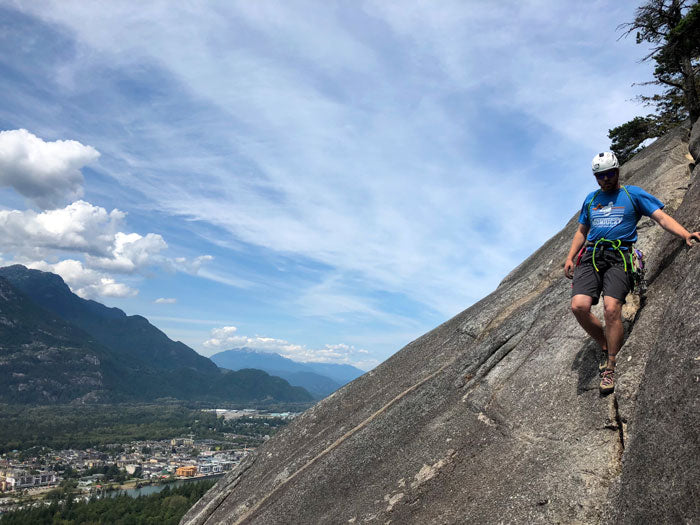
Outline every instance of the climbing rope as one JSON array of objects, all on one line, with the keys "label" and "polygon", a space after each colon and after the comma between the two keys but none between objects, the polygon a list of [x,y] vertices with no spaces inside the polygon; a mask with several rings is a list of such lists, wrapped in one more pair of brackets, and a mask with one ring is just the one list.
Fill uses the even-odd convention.
[{"label": "climbing rope", "polygon": [[[619,239],[612,240],[604,238],[599,238],[593,246],[592,258],[592,262],[593,266],[598,273],[599,270],[596,264],[595,259],[596,251],[600,242],[612,244],[612,249],[617,251],[620,255],[622,259],[625,273],[627,270],[627,261],[625,257],[620,248],[621,244],[621,240]],[[630,254],[630,265],[632,268],[633,273],[634,271],[634,265],[632,264],[631,253]]]}]

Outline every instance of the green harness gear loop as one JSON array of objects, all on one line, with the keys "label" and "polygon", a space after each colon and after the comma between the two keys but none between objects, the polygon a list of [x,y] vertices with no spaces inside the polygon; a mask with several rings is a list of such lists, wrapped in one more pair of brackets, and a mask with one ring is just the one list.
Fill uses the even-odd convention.
[{"label": "green harness gear loop", "polygon": [[624,272],[627,272],[627,264],[626,259],[620,248],[622,242],[618,239],[613,240],[601,238],[593,245],[592,262],[593,266],[598,273],[599,270],[595,263],[595,256],[597,248],[599,243],[603,242],[607,242],[611,244],[613,249],[617,251],[620,255],[623,261]]}]

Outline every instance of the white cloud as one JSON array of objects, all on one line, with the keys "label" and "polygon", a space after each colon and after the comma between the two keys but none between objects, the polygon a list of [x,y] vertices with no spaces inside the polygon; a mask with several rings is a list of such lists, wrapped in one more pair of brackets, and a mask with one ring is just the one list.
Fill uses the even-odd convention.
[{"label": "white cloud", "polygon": [[[167,258],[161,254],[169,247],[161,235],[153,233],[143,235],[118,231],[124,227],[125,212],[115,209],[108,213],[106,209],[81,200],[62,208],[38,212],[31,210],[0,210],[0,250],[13,253],[16,260],[27,263],[68,252],[83,255],[85,268],[112,273],[134,274],[151,266],[161,266],[171,270],[196,274],[203,264],[211,260],[211,256],[200,256],[191,260],[183,257]],[[119,289],[111,291],[112,295],[120,293]],[[101,289],[110,289],[105,285]]]},{"label": "white cloud", "polygon": [[261,336],[249,336],[237,335],[237,328],[233,326],[224,326],[226,327],[212,329],[211,333],[212,337],[203,343],[205,347],[213,349],[249,348],[265,352],[276,353],[298,362],[314,362],[344,364],[351,364],[363,369],[372,368],[378,364],[378,360],[369,358],[369,352],[363,349],[358,349],[351,345],[343,344],[327,344],[320,348],[310,348],[305,345],[295,344],[285,340]]},{"label": "white cloud", "polygon": [[[236,167],[225,157],[194,158],[168,124],[149,123],[149,136],[170,155],[160,155],[156,163],[139,157],[138,174],[127,180],[166,210],[224,227],[237,240],[324,263],[344,274],[359,274],[373,288],[403,293],[447,314],[484,294],[518,261],[512,258],[552,232],[549,216],[530,205],[535,194],[524,177],[504,175],[492,151],[477,151],[470,120],[476,110],[470,102],[483,90],[496,109],[507,106],[553,128],[568,141],[592,141],[609,122],[590,122],[588,110],[603,92],[609,100],[601,113],[618,119],[620,105],[628,109],[619,74],[594,75],[598,63],[589,58],[609,51],[603,41],[573,57],[559,49],[574,49],[583,35],[593,39],[616,26],[613,17],[605,17],[605,27],[589,13],[589,6],[559,6],[553,2],[523,2],[515,6],[496,6],[448,0],[437,5],[425,2],[390,3],[366,1],[355,12],[357,26],[339,10],[306,6],[230,4],[216,11],[156,3],[138,11],[127,4],[110,4],[93,11],[78,3],[54,3],[52,8],[23,7],[39,16],[69,26],[84,49],[102,54],[112,65],[158,64],[198,96],[214,105],[227,120],[244,123],[244,132],[233,124],[216,144],[235,152]],[[219,20],[262,33],[266,38],[248,41]],[[328,301],[338,300],[336,309],[364,307],[355,298],[326,295]],[[474,217],[485,217],[496,235],[483,234],[475,225]],[[365,32],[364,17],[384,30],[376,33]],[[474,280],[473,261],[489,260]],[[527,237],[516,233],[523,221],[532,227]],[[212,39],[181,38],[181,34],[212,35]],[[196,185],[188,184],[193,172],[201,174]],[[446,274],[454,280],[446,287]]]},{"label": "white cloud", "polygon": [[45,142],[25,129],[0,131],[0,186],[10,186],[43,209],[56,207],[62,203],[83,196],[83,177],[80,170],[88,164],[95,161],[100,155],[93,147],[83,145],[75,140],[60,140],[52,142]]},{"label": "white cloud", "polygon": [[224,326],[224,327],[212,329],[211,334],[212,337],[204,342],[204,346],[218,348],[224,347],[234,341],[236,341],[238,336],[233,335],[237,332],[237,327],[233,326]]},{"label": "white cloud", "polygon": [[32,210],[0,210],[0,245],[4,249],[10,249],[22,253],[39,249],[83,252],[105,257],[114,252],[116,236],[125,216],[123,212],[115,209],[108,213],[105,209],[80,200],[61,209],[49,210],[38,213]]},{"label": "white cloud", "polygon": [[177,299],[175,298],[159,298],[154,301],[154,303],[159,304],[173,304],[177,303]]},{"label": "white cloud", "polygon": [[188,259],[184,257],[177,257],[173,259],[169,259],[168,263],[174,271],[180,271],[194,275],[199,274],[201,268],[204,264],[213,260],[213,256],[209,255],[203,255],[192,259]]},{"label": "white cloud", "polygon": [[133,297],[139,292],[122,283],[118,283],[111,277],[102,273],[84,267],[80,261],[68,259],[55,263],[48,263],[44,261],[40,261],[26,264],[30,268],[53,273],[60,275],[74,293],[85,299],[93,299],[101,297]]},{"label": "white cloud", "polygon": [[110,257],[94,257],[87,255],[86,260],[87,265],[92,267],[120,273],[132,273],[138,269],[159,262],[159,253],[168,248],[161,235],[150,233],[144,237],[136,233],[126,234],[122,232],[117,232],[114,237]]},{"label": "white cloud", "polygon": [[285,357],[301,362],[314,362],[344,364],[351,364],[363,368],[373,363],[372,367],[377,364],[376,360],[367,359],[369,352],[363,349],[356,349],[354,346],[345,344],[326,344],[322,348],[312,349],[302,345],[293,345],[289,348],[283,345],[279,353]]}]

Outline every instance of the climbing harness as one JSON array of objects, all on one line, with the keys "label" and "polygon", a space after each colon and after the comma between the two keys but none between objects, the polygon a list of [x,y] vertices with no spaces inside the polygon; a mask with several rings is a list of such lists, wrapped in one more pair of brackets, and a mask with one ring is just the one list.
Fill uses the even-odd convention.
[{"label": "climbing harness", "polygon": [[[576,266],[580,264],[582,256],[586,249],[592,247],[592,264],[596,272],[600,272],[595,260],[598,247],[601,243],[610,245],[608,249],[618,252],[622,260],[624,270],[627,274],[629,268],[634,285],[633,293],[638,294],[642,298],[646,297],[647,285],[645,278],[645,272],[644,255],[642,251],[635,248],[634,243],[622,241],[619,239],[612,239],[600,238],[594,243],[586,243],[579,252],[577,257]],[[621,187],[627,195],[632,205],[637,216],[641,216],[634,201],[626,188],[623,184]],[[590,221],[592,205],[596,197],[602,190],[597,190],[591,199],[588,206],[588,216]],[[626,253],[623,253],[623,248]]]},{"label": "climbing harness", "polygon": [[[647,290],[647,283],[645,277],[645,266],[644,255],[642,251],[634,247],[633,243],[626,243],[619,240],[613,240],[602,238],[594,243],[588,243],[583,246],[578,253],[576,261],[576,266],[580,265],[583,255],[588,247],[592,247],[592,254],[591,261],[596,272],[600,272],[595,262],[595,256],[599,243],[608,243],[611,245],[610,250],[614,250],[618,252],[622,258],[624,271],[631,274],[633,285],[632,293],[639,295],[641,299],[645,299]],[[622,248],[625,248],[627,253],[623,253]]]}]

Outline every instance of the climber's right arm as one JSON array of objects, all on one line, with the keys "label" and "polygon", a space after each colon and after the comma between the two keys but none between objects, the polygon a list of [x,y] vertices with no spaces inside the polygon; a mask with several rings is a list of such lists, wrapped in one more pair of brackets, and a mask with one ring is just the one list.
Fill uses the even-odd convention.
[{"label": "climber's right arm", "polygon": [[573,270],[575,265],[574,258],[578,253],[585,243],[589,228],[588,225],[586,225],[579,223],[578,228],[575,234],[566,260],[564,266],[564,273],[567,278],[572,279],[573,277]]}]

